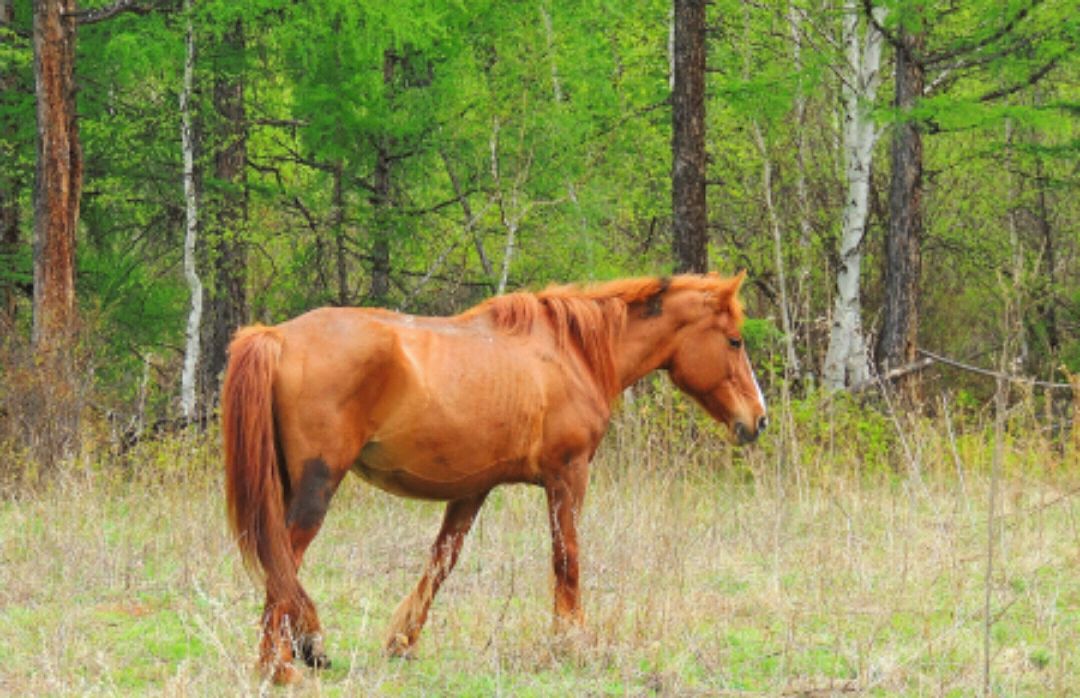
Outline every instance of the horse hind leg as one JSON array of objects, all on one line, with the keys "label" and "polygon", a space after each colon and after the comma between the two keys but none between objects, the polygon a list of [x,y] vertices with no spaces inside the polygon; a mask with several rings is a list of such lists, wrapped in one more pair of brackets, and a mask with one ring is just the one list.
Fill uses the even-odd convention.
[{"label": "horse hind leg", "polygon": [[[293,656],[298,655],[309,666],[316,668],[328,668],[331,663],[324,650],[321,625],[314,603],[303,587],[298,585],[297,598],[287,600],[276,599],[268,592],[264,617],[265,629],[262,653],[265,661],[271,661],[287,670]],[[300,568],[304,554],[322,526],[330,501],[347,469],[333,468],[320,458],[306,459],[295,474],[290,468],[290,492],[286,502],[286,526],[296,568]]]},{"label": "horse hind leg", "polygon": [[407,657],[412,655],[432,602],[440,586],[452,570],[458,558],[465,538],[488,493],[484,492],[476,496],[452,501],[447,504],[442,525],[436,540],[431,549],[431,554],[423,574],[413,591],[402,600],[393,615],[386,641],[386,651],[390,656]]},{"label": "horse hind leg", "polygon": [[[348,468],[334,470],[319,457],[304,462],[300,477],[290,499],[286,517],[289,534],[297,569],[300,568],[304,554],[322,526],[332,497]],[[295,644],[301,657],[307,665],[316,668],[328,668],[331,663],[324,650],[321,625],[313,602],[302,587],[301,613],[298,618],[298,635]]]}]

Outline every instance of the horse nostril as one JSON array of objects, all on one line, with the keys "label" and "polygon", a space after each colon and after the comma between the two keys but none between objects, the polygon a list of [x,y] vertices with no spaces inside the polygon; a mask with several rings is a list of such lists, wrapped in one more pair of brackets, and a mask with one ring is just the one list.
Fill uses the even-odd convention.
[{"label": "horse nostril", "polygon": [[739,444],[748,444],[754,442],[758,435],[758,431],[751,431],[742,421],[737,421],[734,426],[734,431]]},{"label": "horse nostril", "polygon": [[768,418],[763,415],[758,419],[757,426],[757,430],[759,433],[763,431],[767,428],[768,424]]}]

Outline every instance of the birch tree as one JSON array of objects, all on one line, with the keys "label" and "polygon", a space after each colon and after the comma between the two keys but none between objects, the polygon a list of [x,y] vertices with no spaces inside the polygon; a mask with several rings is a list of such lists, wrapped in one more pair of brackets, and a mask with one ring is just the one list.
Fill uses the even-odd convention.
[{"label": "birch tree", "polygon": [[[823,369],[823,382],[828,388],[837,389],[863,382],[869,378],[869,358],[862,328],[860,284],[863,243],[867,227],[873,149],[879,134],[871,115],[879,83],[883,37],[871,22],[863,22],[855,0],[847,0],[844,5],[843,32],[845,55],[842,74],[844,111],[843,148],[846,194],[843,207],[836,294],[828,348]],[[874,11],[879,23],[884,19],[885,10],[877,7]]]},{"label": "birch tree", "polygon": [[181,379],[181,410],[185,420],[194,419],[196,412],[196,381],[200,350],[200,331],[202,314],[203,290],[196,263],[196,248],[198,228],[198,202],[195,181],[194,157],[195,145],[192,121],[192,111],[191,102],[193,93],[195,58],[195,46],[193,22],[191,15],[191,0],[185,0],[184,7],[187,17],[185,45],[186,46],[182,88],[179,104],[181,115],[181,137],[183,160],[183,186],[185,205],[185,230],[183,263],[184,275],[190,291],[190,306],[186,330],[185,354]]}]

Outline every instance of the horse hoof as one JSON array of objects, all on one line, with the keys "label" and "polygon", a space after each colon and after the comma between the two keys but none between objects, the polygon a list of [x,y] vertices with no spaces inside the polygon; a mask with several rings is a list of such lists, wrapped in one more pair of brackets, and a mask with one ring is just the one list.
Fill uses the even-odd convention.
[{"label": "horse hoof", "polygon": [[406,634],[402,633],[396,633],[387,640],[386,647],[386,655],[393,658],[410,659],[415,659],[415,644],[411,642]]},{"label": "horse hoof", "polygon": [[301,671],[291,664],[282,664],[275,667],[273,674],[273,680],[274,684],[282,686],[299,684],[303,679],[303,675]]},{"label": "horse hoof", "polygon": [[306,665],[314,669],[321,670],[329,669],[331,666],[331,660],[325,653],[321,652],[318,653],[306,651],[301,655]]},{"label": "horse hoof", "polygon": [[302,638],[297,647],[298,653],[307,666],[318,670],[327,669],[331,667],[331,661],[323,649],[322,640],[320,635],[310,635]]}]

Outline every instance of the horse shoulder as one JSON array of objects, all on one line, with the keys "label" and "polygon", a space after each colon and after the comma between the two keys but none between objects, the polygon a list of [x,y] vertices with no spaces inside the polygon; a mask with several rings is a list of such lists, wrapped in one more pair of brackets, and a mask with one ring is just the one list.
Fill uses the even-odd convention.
[{"label": "horse shoulder", "polygon": [[560,467],[568,461],[583,457],[591,457],[607,429],[611,413],[611,404],[591,375],[575,357],[569,357],[552,366],[547,373],[545,393],[547,397],[544,414],[542,460],[550,466]]}]

